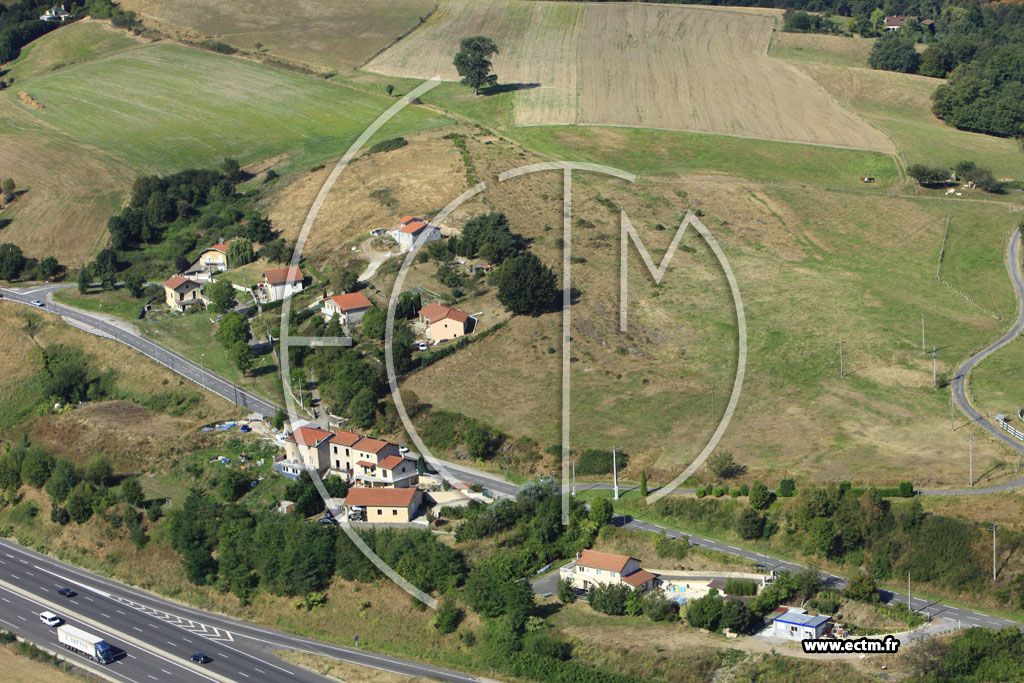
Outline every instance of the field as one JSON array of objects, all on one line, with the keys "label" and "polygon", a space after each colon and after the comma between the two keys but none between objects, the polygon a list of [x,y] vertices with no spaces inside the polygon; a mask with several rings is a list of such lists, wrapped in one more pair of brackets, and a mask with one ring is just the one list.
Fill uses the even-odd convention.
[{"label": "field", "polygon": [[989,168],[1000,178],[1020,178],[1022,164],[1019,144],[1011,140],[957,130],[945,124],[931,113],[931,94],[942,81],[934,78],[868,69],[865,62],[855,65],[849,53],[862,51],[855,39],[832,36],[816,36],[797,34],[776,34],[771,54],[791,62],[794,67],[810,75],[840,103],[854,111],[891,137],[909,164],[921,163],[951,166],[962,160],[976,160],[979,164]]},{"label": "field", "polygon": [[[100,22],[86,22],[59,29],[34,42],[12,67],[19,85],[0,94],[0,167],[25,191],[0,217],[5,241],[17,242],[29,256],[55,255],[60,262],[75,265],[95,254],[106,237],[105,222],[122,201],[134,177],[141,173],[161,173],[214,164],[231,155],[246,164],[281,155],[278,171],[322,163],[343,153],[358,134],[393,101],[245,60],[161,42],[137,47],[129,34],[114,33]],[[381,135],[392,136],[444,125],[446,117],[411,107],[385,127]],[[30,109],[17,100],[23,90],[45,106],[43,110]]]},{"label": "field", "polygon": [[500,49],[493,64],[502,86],[491,90],[515,90],[514,123],[518,125],[582,123],[673,129],[881,151],[891,151],[890,141],[837,104],[808,78],[765,54],[777,12],[624,4],[583,4],[533,3],[516,0],[488,3],[447,0],[429,22],[367,65],[367,70],[388,75],[427,78],[439,73],[445,80],[458,80],[451,62],[455,37],[480,34],[492,37]]},{"label": "field", "polygon": [[356,3],[340,3],[327,0],[305,0],[283,4],[268,0],[124,0],[120,4],[123,8],[136,11],[145,24],[179,37],[195,40],[212,39],[224,42],[242,50],[255,50],[256,43],[261,44],[260,52],[284,60],[332,70],[351,69],[363,63],[432,11],[435,5],[434,0],[366,0]]},{"label": "field", "polygon": [[833,36],[829,35],[805,33],[792,33],[779,31],[773,34],[768,54],[772,57],[790,61],[802,61],[848,67],[866,67],[869,54],[875,41],[869,38]]},{"label": "field", "polygon": [[[832,192],[811,187],[763,185],[713,176],[643,178],[631,186],[582,173],[575,175],[573,216],[588,222],[574,225],[573,255],[585,260],[573,268],[573,284],[584,293],[573,308],[572,437],[575,448],[622,446],[632,457],[624,476],[635,482],[644,468],[650,481],[661,481],[695,456],[712,432],[711,386],[717,387],[714,417],[722,414],[735,367],[735,325],[728,293],[714,259],[693,233],[681,243],[695,251],[679,253],[660,287],[653,285],[638,258],[630,256],[630,330],[617,332],[618,219],[605,203],[623,206],[658,261],[672,234],[650,229],[657,222],[673,228],[685,209],[699,209],[730,260],[743,294],[749,335],[747,376],[736,414],[720,448],[731,452],[755,475],[771,481],[788,474],[816,481],[841,479],[882,484],[909,477],[920,486],[959,485],[962,479],[962,443],[969,430],[949,431],[947,393],[931,389],[931,359],[920,351],[920,315],[926,314],[929,345],[950,346],[939,353],[941,375],[1006,325],[934,280],[946,214],[952,215],[944,275],[997,309],[1013,312],[1012,292],[1002,262],[1005,234],[1018,217],[1002,205],[899,198],[874,193]],[[543,446],[558,442],[559,315],[513,318],[505,330],[409,377],[403,385],[427,403],[487,420],[513,435],[529,435]],[[549,264],[559,263],[558,233],[544,228],[560,225],[560,180],[556,174],[539,175],[489,186],[484,201],[508,214],[514,228],[533,240],[531,248]],[[481,177],[533,160],[511,145],[470,140],[470,149]],[[975,455],[986,461],[1010,455],[991,439],[978,439]],[[844,341],[846,378],[839,373],[839,341]],[[968,269],[975,284],[962,278]]]},{"label": "field", "polygon": [[15,644],[0,647],[0,668],[4,673],[4,679],[9,683],[36,683],[42,680],[51,681],[55,683],[77,683],[85,680],[85,678],[66,673],[49,664],[35,661],[27,657],[16,653]]}]

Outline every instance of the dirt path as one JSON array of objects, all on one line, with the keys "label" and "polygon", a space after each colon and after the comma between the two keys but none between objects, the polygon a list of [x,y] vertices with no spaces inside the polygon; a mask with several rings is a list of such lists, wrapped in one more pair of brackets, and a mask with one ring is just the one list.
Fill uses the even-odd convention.
[{"label": "dirt path", "polygon": [[361,281],[367,281],[375,274],[382,264],[395,254],[392,252],[381,252],[376,250],[372,247],[372,243],[375,238],[369,238],[362,243],[359,248],[360,252],[368,262],[366,269],[360,274],[358,279]]}]

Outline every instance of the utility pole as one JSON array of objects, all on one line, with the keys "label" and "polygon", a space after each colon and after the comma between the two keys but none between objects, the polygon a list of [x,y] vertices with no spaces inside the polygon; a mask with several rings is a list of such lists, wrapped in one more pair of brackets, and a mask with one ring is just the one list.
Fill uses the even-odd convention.
[{"label": "utility pole", "polygon": [[202,353],[200,358],[201,374],[200,372],[201,385],[204,391],[206,390],[205,383],[205,373],[203,365],[203,357],[204,359],[206,354]]},{"label": "utility pole", "polygon": [[908,607],[908,611],[913,612],[912,606],[911,589],[911,573],[908,569],[908,601],[907,603]]},{"label": "utility pole", "polygon": [[926,352],[925,335],[925,319],[923,313],[921,317],[922,323],[922,352]]},{"label": "utility pole", "polygon": [[844,342],[840,340],[840,350],[841,372],[841,378],[845,378],[844,359]]},{"label": "utility pole", "polygon": [[613,471],[614,493],[614,500],[619,500],[619,492],[617,474],[617,446],[613,446]]},{"label": "utility pole", "polygon": [[970,468],[970,487],[973,487],[973,442],[975,438],[974,434],[968,437],[969,441],[969,446]]},{"label": "utility pole", "polygon": [[950,398],[951,420],[951,431],[955,431],[954,412],[953,389],[953,384],[951,381],[950,386]]},{"label": "utility pole", "polygon": [[936,364],[937,350],[933,347],[932,355],[933,361],[933,388],[937,388],[936,368]]},{"label": "utility pole", "polygon": [[715,388],[714,384],[711,388],[711,421],[714,425],[715,417],[715,399],[714,401],[715,393]]},{"label": "utility pole", "polygon": [[997,578],[996,571],[996,558],[997,554],[996,539],[996,531],[997,527],[996,523],[992,523],[991,530],[993,534],[993,554],[992,577],[994,582]]},{"label": "utility pole", "polygon": [[575,459],[573,459],[572,464],[572,496],[575,497],[576,495],[576,482],[575,463]]}]

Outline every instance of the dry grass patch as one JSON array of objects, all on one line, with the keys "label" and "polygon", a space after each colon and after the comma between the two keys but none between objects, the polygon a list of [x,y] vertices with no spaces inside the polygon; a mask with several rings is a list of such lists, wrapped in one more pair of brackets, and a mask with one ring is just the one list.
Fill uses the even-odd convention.
[{"label": "dry grass patch", "polygon": [[181,38],[196,40],[210,38],[225,42],[240,49],[254,51],[257,43],[262,45],[260,53],[331,70],[351,69],[364,62],[430,13],[435,4],[430,0],[366,0],[356,3],[340,3],[327,0],[300,0],[284,3],[266,0],[125,0],[119,5],[137,12],[146,24]]},{"label": "dry grass patch", "polygon": [[428,679],[397,674],[382,670],[350,663],[319,655],[295,651],[278,651],[274,654],[284,660],[316,672],[331,679],[346,682],[375,683],[427,683]]},{"label": "dry grass patch", "polygon": [[796,33],[778,31],[772,34],[769,50],[769,56],[794,61],[803,61],[841,66],[866,67],[868,57],[874,43],[874,39],[805,33]]},{"label": "dry grass patch", "polygon": [[629,4],[584,4],[534,3],[517,0],[483,3],[448,0],[426,25],[372,61],[366,68],[385,75],[428,78],[439,72],[445,80],[458,80],[452,61],[460,37],[482,34],[494,39],[500,51],[493,59],[500,82],[516,89],[513,123],[520,125],[582,123],[664,128],[890,152],[891,143],[857,116],[837,105],[821,88],[803,74],[767,57],[768,42],[779,12],[770,10],[741,10]]},{"label": "dry grass patch", "polygon": [[52,683],[80,683],[86,679],[85,677],[66,673],[51,665],[36,661],[16,653],[12,644],[5,646],[0,646],[0,668],[3,672],[3,678],[6,683],[39,683],[39,681],[46,681]]}]

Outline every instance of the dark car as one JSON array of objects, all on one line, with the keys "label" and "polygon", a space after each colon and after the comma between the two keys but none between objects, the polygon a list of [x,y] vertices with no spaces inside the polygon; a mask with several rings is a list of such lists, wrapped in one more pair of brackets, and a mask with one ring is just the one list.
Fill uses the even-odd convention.
[{"label": "dark car", "polygon": [[71,598],[76,596],[78,594],[73,590],[67,587],[63,587],[58,590],[59,594],[65,597]]},{"label": "dark car", "polygon": [[190,659],[194,662],[201,664],[206,664],[211,662],[213,659],[206,655],[201,653],[197,653],[192,655]]}]

